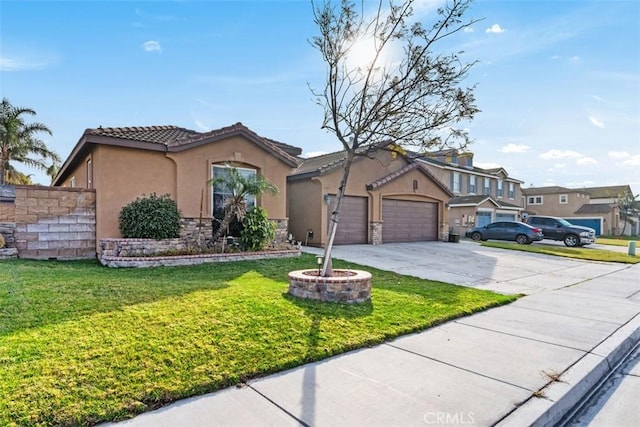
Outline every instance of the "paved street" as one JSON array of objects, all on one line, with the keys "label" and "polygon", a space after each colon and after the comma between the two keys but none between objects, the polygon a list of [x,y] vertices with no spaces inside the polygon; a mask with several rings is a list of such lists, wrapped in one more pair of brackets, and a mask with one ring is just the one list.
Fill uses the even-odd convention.
[{"label": "paved street", "polygon": [[640,426],[640,411],[638,407],[638,401],[640,394],[640,343],[629,356],[612,374],[565,426],[570,427],[603,426],[632,427]]}]

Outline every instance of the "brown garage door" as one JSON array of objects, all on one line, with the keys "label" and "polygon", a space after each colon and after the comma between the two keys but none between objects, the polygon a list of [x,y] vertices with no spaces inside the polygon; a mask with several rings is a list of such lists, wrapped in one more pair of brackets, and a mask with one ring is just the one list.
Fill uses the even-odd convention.
[{"label": "brown garage door", "polygon": [[420,202],[383,199],[383,214],[382,237],[383,243],[400,242],[429,241],[438,240],[438,226],[437,203]]},{"label": "brown garage door", "polygon": [[[368,221],[367,208],[367,197],[344,196],[343,202],[336,235],[334,240],[334,244],[363,244],[367,243],[367,225]],[[330,222],[331,211],[328,212],[328,217]]]}]

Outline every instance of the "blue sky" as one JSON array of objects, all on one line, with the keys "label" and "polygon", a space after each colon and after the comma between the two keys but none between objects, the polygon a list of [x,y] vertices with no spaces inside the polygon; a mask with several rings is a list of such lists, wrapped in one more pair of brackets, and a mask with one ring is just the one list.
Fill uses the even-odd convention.
[{"label": "blue sky", "polygon": [[[303,148],[305,155],[335,151],[341,147],[332,135],[321,130],[322,111],[314,102],[308,86],[321,88],[325,70],[318,54],[307,41],[316,33],[310,1],[64,1],[1,0],[0,5],[0,93],[15,105],[31,107],[37,111],[37,120],[49,125],[54,134],[42,139],[65,159],[86,128],[131,126],[174,125],[205,131],[241,122],[259,134]],[[551,185],[574,187],[630,184],[635,194],[640,193],[640,1],[632,0],[519,1],[476,0],[466,16],[483,20],[447,41],[447,48],[465,51],[465,59],[478,61],[466,83],[476,84],[477,105],[482,111],[469,126],[476,166],[503,167],[525,187]],[[420,14],[427,19],[437,1],[421,1]],[[40,172],[33,177],[39,183],[49,182]]]}]

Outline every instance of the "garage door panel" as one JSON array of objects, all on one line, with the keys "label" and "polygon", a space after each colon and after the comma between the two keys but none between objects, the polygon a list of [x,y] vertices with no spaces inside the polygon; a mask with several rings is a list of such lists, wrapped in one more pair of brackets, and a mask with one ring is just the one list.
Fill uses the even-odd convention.
[{"label": "garage door panel", "polygon": [[438,240],[438,214],[437,203],[420,202],[385,199],[383,202],[383,218],[382,237],[383,243],[398,242],[429,241]]},{"label": "garage door panel", "polygon": [[[368,239],[367,229],[368,219],[367,202],[367,198],[361,197],[345,196],[343,199],[342,207],[334,241],[334,244],[366,244]],[[330,222],[331,211],[329,211],[328,219]]]}]

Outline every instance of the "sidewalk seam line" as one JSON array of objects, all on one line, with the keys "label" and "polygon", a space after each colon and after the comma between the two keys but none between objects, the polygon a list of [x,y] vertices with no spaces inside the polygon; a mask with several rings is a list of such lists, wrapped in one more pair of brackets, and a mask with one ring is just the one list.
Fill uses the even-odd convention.
[{"label": "sidewalk seam line", "polygon": [[252,386],[251,384],[247,383],[246,385],[247,387],[255,392],[266,400],[285,413],[295,420],[303,426],[306,427],[311,427],[311,426],[300,419],[287,410],[285,409],[280,405]]}]

